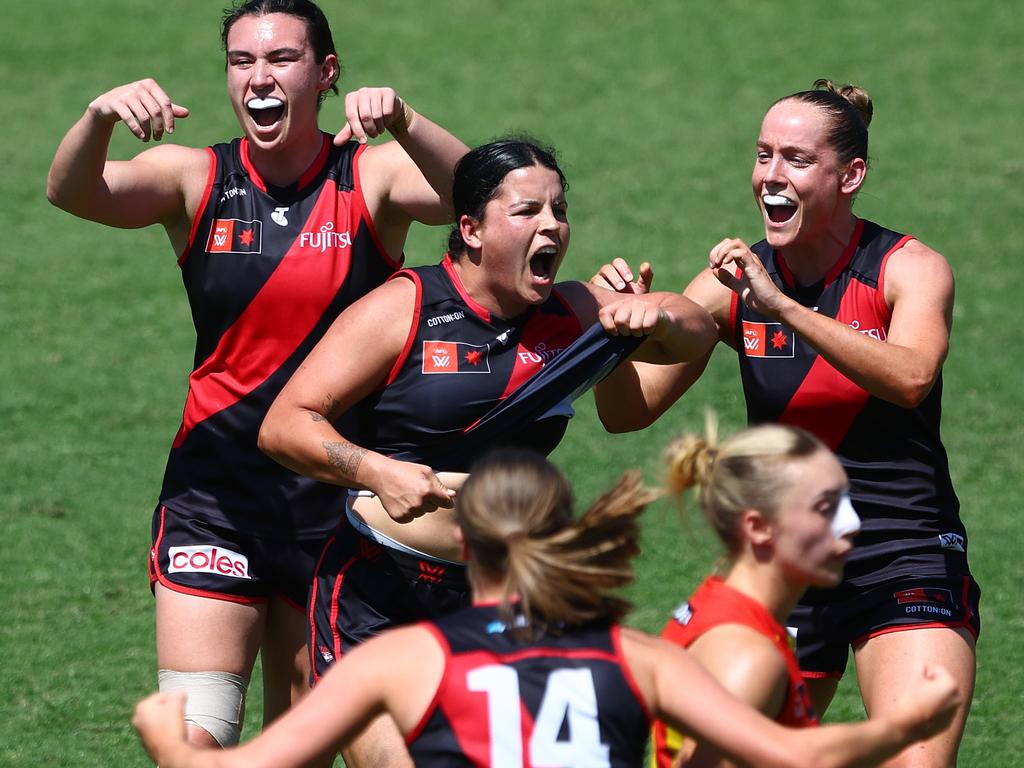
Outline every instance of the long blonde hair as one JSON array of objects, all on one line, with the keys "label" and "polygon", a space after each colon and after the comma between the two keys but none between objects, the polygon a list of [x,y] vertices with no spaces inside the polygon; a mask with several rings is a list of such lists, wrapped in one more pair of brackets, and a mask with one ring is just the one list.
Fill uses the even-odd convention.
[{"label": "long blonde hair", "polygon": [[538,453],[507,448],[490,454],[476,463],[469,478],[457,496],[456,515],[469,551],[470,569],[503,586],[502,617],[511,626],[526,625],[530,634],[596,619],[619,621],[631,608],[630,602],[610,592],[633,581],[632,559],[639,551],[639,514],[658,494],[642,485],[639,472],[629,471],[575,521],[573,514],[573,496],[568,482],[558,469]]},{"label": "long blonde hair", "polygon": [[737,555],[743,545],[738,533],[740,520],[745,510],[756,509],[770,519],[776,514],[781,495],[792,479],[787,467],[792,461],[806,458],[826,448],[817,438],[802,429],[779,425],[764,425],[745,429],[718,444],[716,424],[713,417],[709,417],[705,435],[687,434],[670,443],[665,454],[667,470],[666,486],[681,499],[686,490],[696,487],[702,511],[731,556]]}]

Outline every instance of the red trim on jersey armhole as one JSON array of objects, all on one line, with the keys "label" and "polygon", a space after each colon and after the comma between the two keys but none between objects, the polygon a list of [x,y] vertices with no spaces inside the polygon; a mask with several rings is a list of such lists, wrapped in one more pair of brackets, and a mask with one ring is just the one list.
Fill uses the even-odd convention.
[{"label": "red trim on jersey armhole", "polygon": [[382,244],[363,194],[360,169],[358,160],[361,155],[370,145],[362,144],[355,152],[352,159],[353,179],[353,197],[358,203],[361,213],[360,219],[366,226],[369,234],[378,251],[388,265],[397,270],[403,265],[405,258],[403,252],[396,258],[391,255]]},{"label": "red trim on jersey armhole", "polygon": [[249,154],[249,143],[247,138],[243,137],[240,142],[239,149],[239,155],[240,163],[247,173],[255,186],[261,191],[267,193],[267,187],[265,182],[252,163]]},{"label": "red trim on jersey armhole", "polygon": [[414,727],[405,736],[405,742],[408,746],[419,736],[439,706],[448,678],[449,663],[451,659],[451,649],[445,637],[435,625],[430,622],[421,622],[416,625],[427,630],[438,643],[444,655],[445,659],[441,680],[430,702]]},{"label": "red trim on jersey armhole", "polygon": [[883,257],[879,268],[879,272],[877,282],[877,307],[881,315],[885,317],[887,325],[891,317],[891,309],[886,302],[884,292],[885,274],[889,259],[894,253],[902,248],[910,241],[917,239],[911,235],[904,235]]},{"label": "red trim on jersey armhole", "polygon": [[460,296],[471,310],[486,322],[491,324],[491,312],[478,303],[469,295],[455,269],[450,254],[446,253],[442,261],[442,266]]},{"label": "red trim on jersey armhole", "polygon": [[640,688],[635,678],[624,653],[621,642],[621,625],[615,624],[610,629],[611,637],[616,656],[624,677],[634,696],[644,713],[649,723],[653,721],[654,719]]},{"label": "red trim on jersey armhole", "polygon": [[311,182],[322,169],[326,162],[329,156],[332,144],[330,137],[326,133],[322,133],[322,143],[320,151],[310,166],[302,174],[299,178],[296,185],[297,189],[301,190]]},{"label": "red trim on jersey armhole", "polygon": [[[739,309],[739,295],[734,291],[730,291],[731,295],[729,316],[728,320],[729,324],[729,337],[735,339]],[[736,277],[741,277],[743,271],[737,268],[736,273]]]},{"label": "red trim on jersey armhole", "polygon": [[410,270],[401,270],[387,279],[404,278],[411,280],[415,287],[416,294],[413,312],[409,331],[403,348],[388,374],[386,379],[381,388],[386,387],[393,383],[405,363],[412,348],[418,330],[422,306],[422,283],[418,275]]},{"label": "red trim on jersey armhole", "polygon": [[210,165],[204,191],[191,226],[187,244],[177,260],[178,267],[182,266],[194,244],[197,231],[210,198],[213,184],[217,171],[217,156],[211,147],[207,147],[206,151],[210,157]]},{"label": "red trim on jersey armhole", "polygon": [[864,219],[856,218],[855,228],[851,238],[838,261],[832,266],[826,274],[824,280],[824,287],[826,288],[833,283],[847,266],[852,258],[860,242],[864,227]]}]

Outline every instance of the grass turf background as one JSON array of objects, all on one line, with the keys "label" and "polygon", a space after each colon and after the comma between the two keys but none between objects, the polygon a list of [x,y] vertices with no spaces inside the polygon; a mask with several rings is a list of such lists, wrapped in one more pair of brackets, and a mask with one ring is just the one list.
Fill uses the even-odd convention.
[{"label": "grass turf background", "polygon": [[[560,276],[583,279],[615,255],[655,262],[658,287],[683,287],[722,236],[761,237],[748,180],[759,121],[769,103],[824,76],[865,85],[875,98],[871,176],[856,205],[859,214],[914,234],[949,257],[958,280],[954,334],[945,373],[944,434],[971,541],[972,565],[984,591],[977,691],[961,754],[961,765],[1011,766],[1019,762],[1024,687],[1020,638],[1019,511],[1022,505],[1021,332],[1014,317],[1024,201],[1018,136],[1023,122],[1021,19],[1013,4],[849,2],[655,1],[637,5],[609,0],[340,3],[324,1],[345,68],[341,88],[391,84],[416,107],[474,144],[511,131],[527,131],[557,147],[569,180],[573,246]],[[170,439],[179,423],[194,335],[173,255],[161,230],[117,231],[75,219],[46,204],[45,173],[60,137],[96,95],[126,81],[151,75],[193,115],[180,124],[173,141],[200,146],[237,135],[237,125],[225,96],[217,3],[194,0],[162,4],[107,0],[43,0],[6,7],[7,43],[0,52],[0,84],[7,115],[0,128],[0,311],[4,326],[0,351],[0,524],[0,766],[140,765],[146,762],[127,721],[133,702],[155,686],[152,611],[145,573],[149,523]],[[679,430],[701,428],[703,409],[713,406],[728,431],[744,422],[735,360],[721,348],[701,382],[655,426],[639,435],[605,436],[587,401],[554,458],[566,470],[585,504],[627,467],[638,466],[655,482],[661,448]],[[717,549],[697,515],[680,521],[671,504],[649,510],[631,622],[654,632],[715,561]],[[442,230],[416,228],[406,251],[412,265],[436,260],[444,238]],[[828,719],[845,720],[863,716],[852,675],[846,677]],[[110,156],[128,158],[142,146],[119,126]],[[321,125],[333,131],[343,118],[340,98],[324,106]],[[253,683],[246,736],[255,732],[260,715],[259,684]]]}]

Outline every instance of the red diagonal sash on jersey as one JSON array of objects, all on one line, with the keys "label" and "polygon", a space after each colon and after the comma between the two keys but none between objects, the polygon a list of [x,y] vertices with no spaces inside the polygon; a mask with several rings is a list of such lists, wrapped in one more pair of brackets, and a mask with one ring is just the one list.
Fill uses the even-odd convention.
[{"label": "red diagonal sash on jersey", "polygon": [[[800,427],[814,434],[833,450],[839,446],[870,396],[868,392],[838,371],[819,354],[802,382],[791,398],[779,419],[780,423]],[[864,318],[877,316],[876,290],[852,278],[843,296],[836,317],[838,321],[848,325]]]},{"label": "red diagonal sash on jersey", "polygon": [[[233,405],[262,383],[284,363],[313,329],[344,283],[350,269],[351,247],[337,249],[330,273],[330,279],[325,279],[324,254],[319,247],[299,248],[300,236],[243,312],[225,332],[211,355],[192,372],[181,426],[173,444],[177,448],[196,425],[216,413]],[[333,223],[339,233],[353,225],[337,206],[336,184],[328,182],[324,187],[305,227],[306,231],[317,231],[321,224]],[[303,301],[294,301],[295,296],[301,296]]]}]

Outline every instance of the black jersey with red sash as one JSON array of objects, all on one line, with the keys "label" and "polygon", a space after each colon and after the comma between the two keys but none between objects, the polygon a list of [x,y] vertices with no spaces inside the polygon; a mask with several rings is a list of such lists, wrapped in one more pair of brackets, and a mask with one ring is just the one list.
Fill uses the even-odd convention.
[{"label": "black jersey with red sash", "polygon": [[251,532],[329,530],[342,510],[341,489],[294,474],[263,454],[257,447],[257,434],[267,409],[297,367],[343,308],[382,283],[400,266],[385,255],[365,206],[356,161],[363,147],[354,142],[336,148],[324,133],[322,148],[312,165],[293,186],[275,187],[262,179],[249,160],[247,139],[210,147],[211,164],[205,197],[194,221],[188,246],[179,260],[197,334],[196,354],[181,425],[172,445],[160,502],[176,509],[219,524]]},{"label": "black jersey with red sash", "polygon": [[[859,587],[898,577],[945,575],[955,560],[957,572],[965,572],[966,539],[940,433],[942,380],[940,375],[928,396],[916,408],[903,408],[873,396],[839,372],[788,327],[750,309],[734,297],[732,316],[749,422],[776,422],[801,427],[816,435],[837,453],[850,479],[852,499],[863,524],[845,573],[846,582]],[[832,317],[881,343],[886,343],[891,315],[883,294],[886,260],[912,238],[859,219],[850,243],[840,259],[818,285],[798,287],[782,256],[762,240],[753,247],[774,282],[787,296],[825,316]]]},{"label": "black jersey with red sash", "polygon": [[476,606],[455,612],[427,626],[445,651],[445,670],[435,697],[417,727],[405,737],[416,766],[471,766],[491,768],[542,766],[640,766],[643,761],[650,718],[622,653],[618,626],[599,623],[569,628],[562,634],[548,634],[535,641],[521,641],[502,623],[494,606]]},{"label": "black jersey with red sash", "polygon": [[[466,471],[482,450],[475,441],[462,451],[459,441],[460,436],[583,334],[577,315],[555,289],[547,301],[509,320],[495,316],[468,296],[448,256],[440,264],[403,270],[392,279],[411,279],[416,287],[416,311],[406,343],[383,388],[352,408],[341,428],[345,436],[360,446],[391,456],[432,466],[435,470]],[[533,419],[499,436],[487,447],[514,446],[530,448],[546,454],[555,448],[563,435],[573,410],[567,405],[545,418]]]}]

